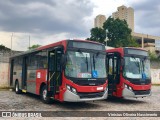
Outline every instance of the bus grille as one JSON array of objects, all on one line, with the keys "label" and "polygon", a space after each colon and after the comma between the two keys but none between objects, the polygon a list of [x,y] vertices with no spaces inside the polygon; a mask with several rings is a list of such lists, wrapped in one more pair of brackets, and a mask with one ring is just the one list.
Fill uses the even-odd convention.
[{"label": "bus grille", "polygon": [[134,90],[135,95],[145,95],[150,94],[150,90]]},{"label": "bus grille", "polygon": [[104,91],[102,92],[98,92],[90,93],[86,93],[82,92],[84,93],[80,92],[77,94],[81,97],[79,98],[93,98],[102,97],[104,95]]}]

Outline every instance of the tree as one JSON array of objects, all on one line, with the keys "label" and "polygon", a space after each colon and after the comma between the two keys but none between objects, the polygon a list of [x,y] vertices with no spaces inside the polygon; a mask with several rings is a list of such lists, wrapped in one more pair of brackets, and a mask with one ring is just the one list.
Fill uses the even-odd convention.
[{"label": "tree", "polygon": [[5,46],[1,44],[0,47],[0,51],[10,51],[12,49],[5,47]]},{"label": "tree", "polygon": [[91,32],[91,37],[89,38],[87,38],[87,40],[96,41],[97,42],[104,43],[105,41],[106,35],[106,31],[104,29],[96,27],[97,28],[93,28],[89,31]]},{"label": "tree", "polygon": [[29,50],[32,50],[37,48],[41,46],[42,45],[37,44],[35,45],[30,46],[32,47],[28,47]]},{"label": "tree", "polygon": [[131,35],[132,30],[129,27],[128,29],[128,25],[126,21],[124,20],[116,19],[109,17],[104,23],[103,28],[106,32],[108,40],[107,43],[109,46],[116,47],[138,47],[138,43],[135,40]]},{"label": "tree", "polygon": [[151,61],[160,61],[160,59],[156,54],[155,52],[150,52],[149,50],[149,57]]}]

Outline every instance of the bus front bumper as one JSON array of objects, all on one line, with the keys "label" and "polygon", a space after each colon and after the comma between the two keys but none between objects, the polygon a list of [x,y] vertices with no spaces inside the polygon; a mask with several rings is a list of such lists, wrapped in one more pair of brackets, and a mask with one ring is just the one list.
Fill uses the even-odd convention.
[{"label": "bus front bumper", "polygon": [[107,99],[108,95],[108,90],[109,89],[105,90],[102,97],[100,97],[96,96],[92,98],[91,96],[90,98],[88,94],[88,98],[86,94],[85,96],[87,97],[81,98],[79,94],[78,96],[78,93],[76,94],[68,90],[65,91],[64,96],[64,101],[71,102],[80,102],[89,101],[102,100]]},{"label": "bus front bumper", "polygon": [[[132,90],[130,90],[126,88],[124,88],[122,94],[123,97],[126,98],[130,97],[135,98],[141,98],[151,96],[151,91],[150,91],[145,94],[141,94],[143,93],[139,94],[134,94],[136,93]],[[139,92],[141,92],[140,90]]]}]

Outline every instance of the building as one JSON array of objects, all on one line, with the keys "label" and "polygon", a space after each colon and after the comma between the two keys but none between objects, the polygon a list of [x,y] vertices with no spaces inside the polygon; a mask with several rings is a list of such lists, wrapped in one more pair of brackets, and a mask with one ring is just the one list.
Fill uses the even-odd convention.
[{"label": "building", "polygon": [[103,24],[106,20],[106,19],[105,15],[97,15],[94,21],[94,27],[103,28]]},{"label": "building", "polygon": [[140,45],[141,47],[149,51],[149,52],[153,52],[151,53],[155,52],[159,54],[160,52],[160,37],[158,36],[156,36],[145,34],[140,33],[132,32],[132,35]]},{"label": "building", "polygon": [[130,29],[131,27],[132,31],[132,35],[140,45],[143,48],[151,52],[153,52],[160,53],[159,50],[160,52],[160,42],[158,47],[158,45],[156,45],[156,41],[160,41],[160,37],[159,36],[155,36],[146,34],[138,33],[134,32],[134,9],[130,7],[127,8],[127,7],[123,5],[118,7],[116,12],[112,13],[112,16],[114,19],[119,18],[121,20],[126,20],[127,23]]},{"label": "building", "polygon": [[[160,38],[159,36],[155,36],[141,33],[134,32],[134,9],[130,7],[127,7],[123,5],[118,7],[116,12],[112,13],[112,18],[117,19],[115,18],[119,18],[121,20],[126,20],[127,23],[130,29],[131,27],[132,31],[132,36],[134,37],[141,47],[151,52],[156,52],[160,57]],[[98,27],[101,28],[103,27],[103,23],[106,21],[106,17],[103,15],[99,15],[97,16],[96,17],[94,23],[94,27]]]},{"label": "building", "polygon": [[127,8],[127,7],[123,5],[117,8],[118,11],[117,11],[113,13],[112,12],[112,17],[115,19],[119,18],[121,20],[126,20],[127,24],[128,24],[129,28],[131,28],[134,33],[134,9],[130,7]]}]

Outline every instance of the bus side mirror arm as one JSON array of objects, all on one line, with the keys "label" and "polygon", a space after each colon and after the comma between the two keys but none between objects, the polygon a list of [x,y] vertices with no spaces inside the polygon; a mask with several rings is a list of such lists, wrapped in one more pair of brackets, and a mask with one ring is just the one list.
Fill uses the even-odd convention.
[{"label": "bus side mirror arm", "polygon": [[124,67],[125,59],[123,58],[121,58],[121,63],[122,69]]},{"label": "bus side mirror arm", "polygon": [[62,54],[61,61],[60,61],[62,68],[64,68],[66,63],[66,55],[64,54]]},{"label": "bus side mirror arm", "polygon": [[122,72],[124,70],[125,60],[124,58],[121,58],[121,66],[123,67],[120,67],[120,72]]}]

